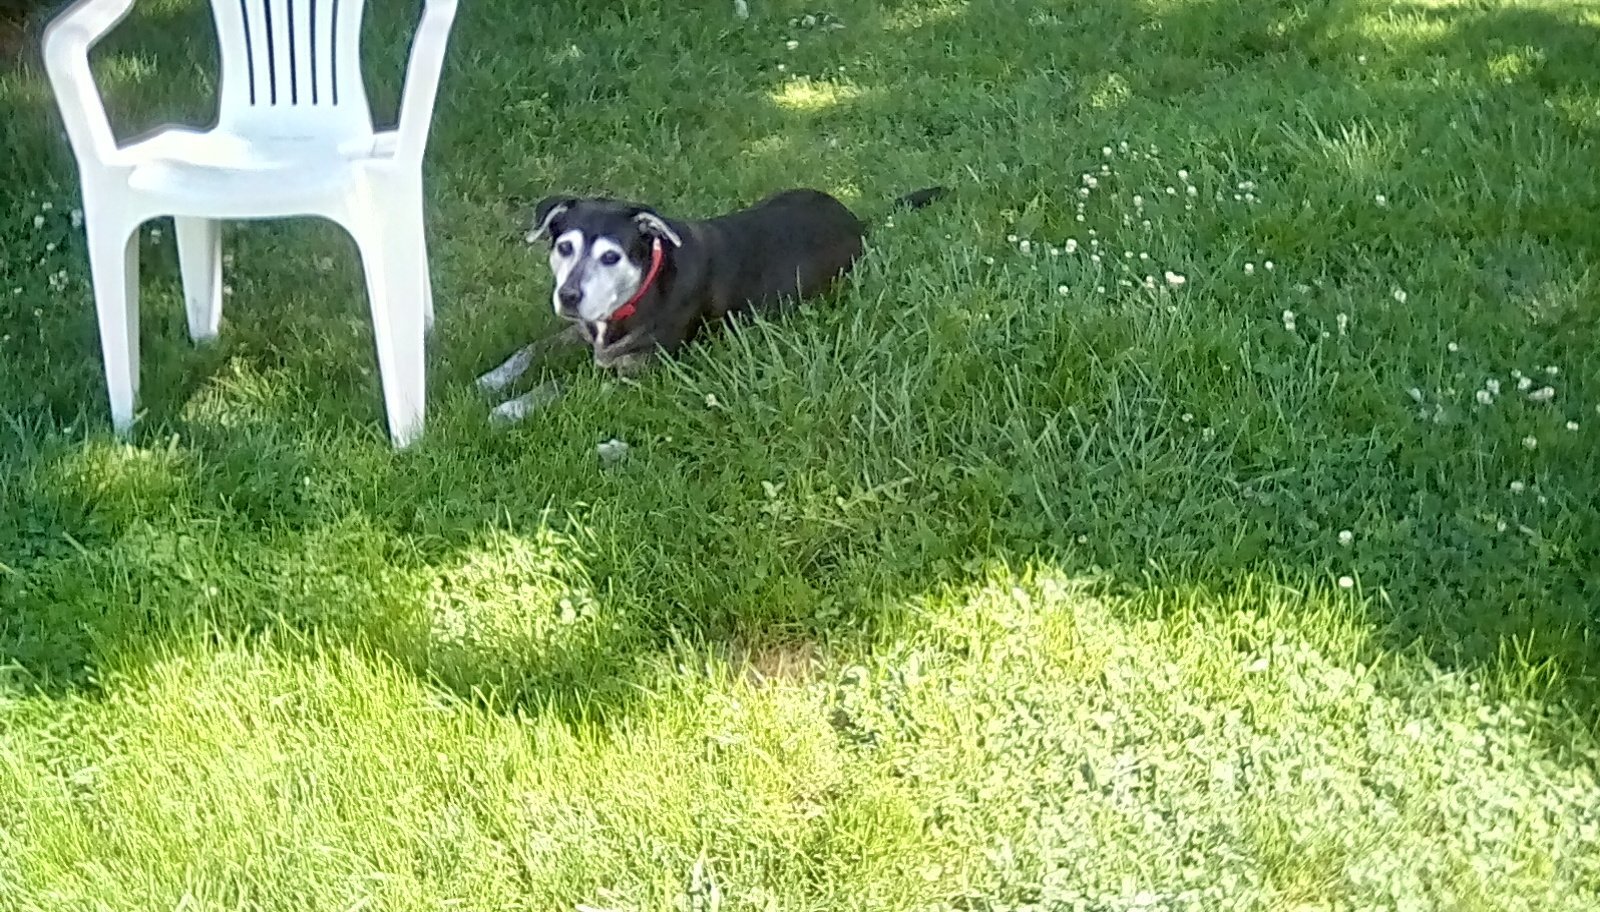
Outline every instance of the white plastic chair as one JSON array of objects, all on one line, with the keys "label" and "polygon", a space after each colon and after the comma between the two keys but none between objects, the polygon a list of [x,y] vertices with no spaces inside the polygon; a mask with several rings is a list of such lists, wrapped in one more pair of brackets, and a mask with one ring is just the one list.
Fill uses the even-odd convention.
[{"label": "white plastic chair", "polygon": [[411,443],[422,430],[426,397],[425,334],[432,324],[433,303],[423,226],[422,162],[456,0],[427,0],[411,50],[396,130],[375,132],[361,72],[360,31],[364,0],[210,0],[221,53],[218,118],[211,130],[165,127],[142,139],[119,145],[113,134],[88,62],[89,50],[128,14],[135,0],[78,0],[49,25],[44,37],[44,61],[80,172],[87,241],[113,425],[120,434],[131,428],[139,385],[138,228],[151,217],[173,216],[190,335],[197,343],[217,336],[222,306],[221,220],[320,216],[342,225],[356,241],[363,261],[390,434],[397,448]]}]

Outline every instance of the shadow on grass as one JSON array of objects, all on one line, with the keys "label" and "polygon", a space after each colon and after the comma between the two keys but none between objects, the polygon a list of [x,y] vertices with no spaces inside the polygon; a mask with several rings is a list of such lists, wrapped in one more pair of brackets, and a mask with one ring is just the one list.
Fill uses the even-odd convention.
[{"label": "shadow on grass", "polygon": [[[308,269],[328,239],[299,227],[242,231],[227,348],[188,356],[177,341],[146,347],[147,418],[132,449],[62,431],[102,408],[91,311],[26,318],[33,291],[0,305],[0,319],[30,344],[9,349],[0,486],[10,507],[0,519],[0,653],[45,689],[78,688],[174,636],[285,627],[376,646],[451,690],[586,717],[625,710],[648,660],[673,642],[820,640],[846,653],[893,633],[918,595],[968,583],[986,562],[1042,559],[1071,573],[1095,571],[1136,608],[1164,589],[1225,591],[1263,572],[1294,583],[1351,573],[1367,584],[1376,644],[1420,648],[1445,665],[1531,667],[1591,724],[1600,538],[1595,450],[1489,446],[1481,427],[1414,422],[1402,377],[1451,378],[1430,362],[1449,317],[1375,306],[1356,315],[1397,357],[1375,366],[1370,349],[1325,357],[1272,336],[1285,286],[1216,291],[1218,324],[1135,319],[1118,307],[1047,308],[1054,284],[962,264],[1031,215],[1041,237],[1069,233],[1080,174],[1100,164],[1099,144],[1121,138],[1211,159],[1219,187],[1264,169],[1325,196],[1276,202],[1249,216],[1218,206],[1178,222],[1199,266],[1233,266],[1220,251],[1274,249],[1328,289],[1328,322],[1342,297],[1388,297],[1391,278],[1421,248],[1485,254],[1487,266],[1432,275],[1436,287],[1474,301],[1587,289],[1593,186],[1551,130],[1586,131],[1591,29],[1552,13],[1487,11],[1439,21],[1425,37],[1368,35],[1353,3],[1171,5],[886,4],[836,34],[804,33],[791,53],[781,11],[750,26],[573,7],[462,9],[435,143],[442,329],[430,439],[418,452],[394,456],[383,445],[359,283],[349,263]],[[733,366],[708,349],[685,359],[690,378],[628,391],[584,379],[570,407],[509,435],[483,432],[481,405],[455,390],[490,354],[531,336],[525,301],[545,293],[535,270],[504,252],[511,197],[601,188],[678,204],[687,185],[701,214],[768,192],[779,175],[800,175],[863,203],[930,182],[982,186],[883,243],[849,300],[889,304],[884,313],[821,315],[815,325],[754,333],[737,344],[770,347]],[[1575,303],[1559,321],[1531,304],[1505,309],[1484,342],[1511,364],[1583,364],[1594,309]],[[108,53],[138,62],[157,49],[202,73],[203,8],[174,9],[171,19],[137,25]],[[1450,155],[1452,123],[1495,121],[1572,194],[1525,196],[1527,160]],[[133,116],[191,113],[193,80],[160,80],[138,64],[112,89]],[[1444,202],[1373,215],[1373,188],[1430,186],[1470,159],[1474,182]],[[71,186],[43,114],[22,148],[33,180]],[[1534,477],[1552,503],[1544,522],[1501,494],[1504,477]],[[181,338],[170,263],[151,311],[151,336]],[[623,468],[599,471],[593,445],[623,428],[635,452]],[[1024,31],[1013,54],[972,54],[973,46]],[[958,308],[936,299],[941,277],[966,276]],[[1504,66],[1491,38],[1534,50]],[[882,344],[844,344],[854,318]],[[1591,380],[1574,376],[1570,394],[1600,400]],[[1572,104],[1520,111],[1539,92]],[[700,408],[701,385],[736,411]],[[1341,551],[1336,532],[1354,526],[1361,545]],[[901,287],[898,265],[936,293]],[[864,377],[903,381],[908,390],[875,389]]]}]

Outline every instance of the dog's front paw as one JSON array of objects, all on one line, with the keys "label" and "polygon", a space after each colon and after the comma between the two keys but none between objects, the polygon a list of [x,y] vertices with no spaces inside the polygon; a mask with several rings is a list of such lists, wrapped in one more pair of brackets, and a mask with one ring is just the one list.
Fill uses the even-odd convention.
[{"label": "dog's front paw", "polygon": [[491,424],[504,425],[521,421],[536,411],[554,402],[561,394],[561,388],[554,381],[546,383],[523,395],[502,403],[491,411],[489,417]]},{"label": "dog's front paw", "polygon": [[487,394],[498,392],[513,383],[528,370],[534,359],[534,346],[527,346],[515,353],[499,366],[477,378],[476,385],[480,392]]}]

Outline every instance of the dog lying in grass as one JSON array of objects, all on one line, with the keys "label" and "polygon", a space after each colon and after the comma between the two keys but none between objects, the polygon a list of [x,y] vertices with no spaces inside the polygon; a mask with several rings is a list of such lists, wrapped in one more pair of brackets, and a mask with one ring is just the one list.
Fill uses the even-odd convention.
[{"label": "dog lying in grass", "polygon": [[[695,339],[706,326],[750,313],[776,314],[788,304],[822,295],[847,273],[864,251],[866,225],[844,204],[821,190],[794,189],[776,193],[749,207],[705,220],[670,219],[646,205],[606,198],[548,197],[537,205],[525,239],[530,245],[548,239],[553,310],[568,325],[520,349],[476,382],[484,393],[498,393],[526,373],[541,356],[561,346],[588,345],[596,365],[627,375],[638,373],[660,354],[673,354]],[[499,405],[491,415],[496,421],[517,420],[559,395],[557,385],[549,384]],[[942,188],[932,187],[899,197],[896,204],[918,209],[945,194]]]}]

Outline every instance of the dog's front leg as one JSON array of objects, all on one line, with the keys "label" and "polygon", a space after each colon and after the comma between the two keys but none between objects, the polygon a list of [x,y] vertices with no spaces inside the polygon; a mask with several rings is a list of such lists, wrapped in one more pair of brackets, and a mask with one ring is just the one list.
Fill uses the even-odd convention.
[{"label": "dog's front leg", "polygon": [[555,381],[549,381],[522,395],[502,403],[490,412],[490,421],[494,424],[511,424],[522,420],[534,412],[552,403],[562,395],[563,391]]},{"label": "dog's front leg", "polygon": [[585,340],[578,326],[572,325],[563,328],[518,350],[499,366],[476,379],[477,388],[484,393],[493,393],[504,389],[526,373],[539,357],[554,348],[563,345],[582,344]]}]

